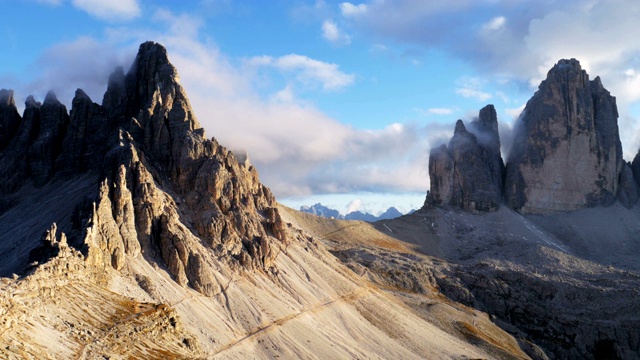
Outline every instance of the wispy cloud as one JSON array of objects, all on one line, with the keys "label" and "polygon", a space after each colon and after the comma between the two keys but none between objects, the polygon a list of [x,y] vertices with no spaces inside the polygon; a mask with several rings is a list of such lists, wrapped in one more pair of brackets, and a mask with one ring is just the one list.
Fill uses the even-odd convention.
[{"label": "wispy cloud", "polygon": [[418,113],[425,116],[434,115],[450,115],[459,110],[460,109],[446,108],[429,108],[425,110],[426,109],[420,108],[414,108],[413,110]]},{"label": "wispy cloud", "polygon": [[483,29],[491,31],[496,31],[501,29],[504,28],[506,22],[506,18],[503,16],[497,16],[492,19],[488,22],[483,25]]},{"label": "wispy cloud", "polygon": [[324,90],[340,90],[354,83],[355,79],[355,75],[345,73],[339,70],[339,66],[334,63],[329,63],[314,59],[298,54],[290,54],[284,56],[275,58],[270,56],[260,56],[249,59],[248,63],[255,66],[264,66],[271,67],[284,72],[292,72],[296,73],[296,79],[302,83],[311,86],[319,83]]},{"label": "wispy cloud", "polygon": [[350,44],[351,40],[350,36],[339,29],[337,24],[333,21],[329,20],[325,20],[322,24],[322,37],[326,40],[334,44],[339,45],[346,45]]},{"label": "wispy cloud", "polygon": [[430,114],[441,115],[449,115],[453,114],[454,110],[455,109],[447,108],[430,108],[426,111]]},{"label": "wispy cloud", "polygon": [[72,4],[76,7],[100,19],[109,21],[118,20],[129,20],[137,17],[141,14],[141,10],[137,0],[119,0],[115,1],[95,0],[72,0]]},{"label": "wispy cloud", "polygon": [[483,87],[485,82],[477,78],[469,77],[465,77],[458,80],[457,84],[456,93],[461,96],[465,98],[469,98],[474,99],[478,101],[486,101],[494,97],[489,93],[483,90]]},{"label": "wispy cloud", "polygon": [[462,96],[462,97],[475,99],[479,101],[484,101],[488,100],[492,98],[492,95],[486,92],[481,91],[471,88],[458,88],[457,90],[456,88],[456,93]]},{"label": "wispy cloud", "polygon": [[58,6],[68,1],[75,7],[83,11],[96,18],[110,22],[130,20],[138,17],[141,13],[141,8],[138,0],[69,0],[28,0],[33,2],[53,6]]},{"label": "wispy cloud", "polygon": [[347,2],[344,2],[339,5],[339,7],[343,16],[348,17],[355,17],[363,14],[367,12],[368,8],[368,6],[367,5],[363,3],[355,5],[355,4]]}]

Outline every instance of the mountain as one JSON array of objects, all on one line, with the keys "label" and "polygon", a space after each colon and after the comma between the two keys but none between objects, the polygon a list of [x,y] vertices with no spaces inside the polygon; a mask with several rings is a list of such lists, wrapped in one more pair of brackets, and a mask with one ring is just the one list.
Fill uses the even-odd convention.
[{"label": "mountain", "polygon": [[448,145],[432,149],[430,154],[429,171],[431,186],[427,202],[436,206],[445,205],[467,210],[483,212],[497,210],[503,203],[523,214],[544,214],[556,211],[571,211],[590,207],[611,205],[618,199],[628,207],[634,206],[638,196],[638,176],[633,174],[632,164],[624,164],[617,121],[618,115],[615,99],[603,86],[599,76],[592,81],[576,59],[561,60],[551,69],[535,94],[528,102],[516,125],[514,138],[505,166],[500,154],[500,142],[495,110],[491,104],[482,109],[478,118],[469,124],[472,131],[467,130],[462,119],[456,123],[454,134]]},{"label": "mountain", "polygon": [[507,161],[506,172],[505,197],[509,206],[524,213],[541,213],[558,210],[565,211],[600,205],[610,205],[615,201],[619,186],[619,179],[624,165],[617,121],[618,115],[615,99],[603,86],[599,76],[591,81],[576,59],[560,61],[551,69],[535,94],[525,107],[513,145]]},{"label": "mountain", "polygon": [[454,134],[447,146],[443,145],[431,150],[429,160],[429,171],[431,183],[430,197],[435,204],[447,204],[467,210],[482,211],[496,210],[502,202],[502,182],[504,166],[500,153],[500,144],[497,119],[495,109],[491,104],[480,110],[480,116],[470,124],[472,131],[468,131],[461,119],[456,122]]},{"label": "mountain", "polygon": [[[519,339],[529,339],[550,355],[570,359],[595,358],[640,359],[640,325],[638,293],[640,286],[640,209],[638,205],[638,155],[631,164],[623,161],[617,121],[618,115],[615,100],[603,86],[599,77],[591,81],[576,59],[558,61],[526,106],[516,125],[516,135],[505,165],[502,169],[504,185],[500,192],[500,178],[496,176],[499,162],[496,157],[497,134],[494,130],[480,132],[495,141],[483,142],[480,134],[467,131],[462,121],[457,121],[454,134],[448,145],[431,150],[429,170],[431,185],[424,208],[412,215],[378,225],[378,229],[419,247],[422,252],[448,261],[449,280],[436,280],[449,298],[492,314],[500,326]],[[472,123],[484,122],[480,118]]]},{"label": "mountain", "polygon": [[348,220],[357,220],[369,222],[373,222],[388,219],[392,219],[404,215],[394,207],[390,207],[383,213],[378,216],[358,211],[351,212],[346,215],[342,215],[338,210],[331,209],[319,203],[312,206],[301,206],[299,211],[315,215],[333,219]]},{"label": "mountain", "polygon": [[344,219],[344,216],[340,214],[339,210],[331,209],[319,203],[314,204],[316,205],[310,206],[301,206],[299,210],[303,212],[311,214],[328,218],[340,219]]},{"label": "mountain", "polygon": [[396,218],[404,215],[398,211],[395,207],[390,207],[383,213],[378,216],[373,215],[368,213],[363,213],[359,211],[352,212],[344,216],[346,220],[358,220],[370,222],[374,222],[376,221]]},{"label": "mountain", "polygon": [[[213,139],[206,139],[164,46],[149,41],[141,45],[130,70],[118,68],[111,74],[101,105],[78,88],[69,112],[51,91],[41,103],[30,96],[20,117],[11,90],[0,90],[0,358],[16,359],[25,358],[286,358],[527,358],[516,339],[491,322],[487,314],[446,299],[435,285],[427,258],[364,222],[347,222],[303,214],[279,205],[267,187],[260,183],[256,169],[246,160],[241,160]],[[409,266],[416,261],[415,273],[383,268],[368,272],[337,260],[338,252],[353,246],[375,252],[392,249],[391,257],[403,259],[384,266]]]},{"label": "mountain", "polygon": [[[529,103],[521,121],[520,147],[502,164],[495,109],[488,105],[468,126],[460,121],[448,146],[433,150],[432,188],[422,209],[407,215],[371,223],[314,216],[279,205],[246,157],[239,158],[203,133],[164,46],[149,42],[142,44],[130,69],[116,68],[100,105],[78,89],[69,112],[51,91],[41,103],[28,96],[22,116],[17,111],[13,91],[0,89],[0,359],[51,358],[237,359],[254,358],[550,359],[640,359],[640,208],[637,203],[640,154],[629,164],[618,158],[616,103],[597,79],[590,82],[575,60],[559,61]],[[565,166],[586,179],[567,179]],[[576,160],[575,150],[589,151]],[[572,155],[559,164],[561,154]]]}]

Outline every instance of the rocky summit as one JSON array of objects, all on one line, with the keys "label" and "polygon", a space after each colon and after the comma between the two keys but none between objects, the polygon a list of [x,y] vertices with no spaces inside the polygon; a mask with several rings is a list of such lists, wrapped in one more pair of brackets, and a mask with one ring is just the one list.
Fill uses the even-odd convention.
[{"label": "rocky summit", "polygon": [[540,213],[557,210],[567,211],[598,205],[609,205],[615,201],[618,189],[618,181],[623,168],[622,150],[617,123],[618,114],[615,99],[603,86],[599,76],[591,81],[576,59],[559,61],[551,70],[523,111],[507,162],[506,170],[505,197],[510,206],[525,213]]},{"label": "rocky summit", "polygon": [[[225,259],[229,264],[250,269],[270,269],[279,247],[272,244],[287,242],[286,235],[273,194],[259,182],[255,168],[249,162],[239,162],[233,154],[213,140],[206,139],[180,83],[176,69],[169,61],[165,47],[149,41],[141,45],[133,65],[126,75],[120,67],[111,75],[102,105],[96,104],[80,88],[76,92],[70,113],[50,91],[42,104],[28,97],[23,118],[18,115],[11,90],[2,90],[2,152],[0,156],[1,194],[5,201],[3,213],[11,208],[12,199],[31,188],[39,189],[50,183],[61,182],[85,173],[95,184],[87,196],[61,205],[67,209],[66,216],[57,220],[59,229],[63,230],[73,246],[84,251],[94,264],[122,269],[128,257],[157,253],[179,284],[192,286],[206,295],[215,292],[222,286],[204,263],[212,261],[210,253]],[[46,253],[34,239],[34,234],[44,232],[42,228],[11,239],[11,243],[21,246],[1,256],[18,258],[23,270],[32,261],[47,261],[37,255]],[[9,269],[3,267],[1,274],[6,275]]]},{"label": "rocky summit", "polygon": [[523,214],[542,214],[557,211],[571,211],[590,207],[612,205],[617,199],[629,208],[637,202],[640,173],[637,169],[640,160],[628,165],[623,161],[617,121],[618,115],[615,99],[603,86],[599,76],[592,81],[576,59],[559,61],[549,72],[515,124],[513,141],[505,166],[501,157],[497,121],[494,108],[490,105],[481,110],[479,118],[471,123],[469,132],[460,119],[456,124],[454,135],[449,144],[431,149],[429,171],[431,186],[427,204],[448,205],[471,211],[491,211],[503,204]]},{"label": "rocky summit", "polygon": [[[482,116],[494,107],[486,107],[467,129],[461,119],[456,122],[454,135],[448,144],[431,149],[429,168],[431,187],[422,211],[392,223],[383,224],[399,238],[420,246],[423,252],[444,259],[458,268],[450,280],[439,280],[442,291],[453,299],[495,315],[511,334],[523,333],[535,343],[557,358],[640,359],[640,319],[637,315],[640,305],[636,300],[639,276],[638,257],[640,250],[640,210],[638,206],[640,183],[640,151],[631,163],[623,160],[617,120],[618,116],[615,99],[603,86],[600,78],[590,79],[576,59],[559,61],[549,72],[515,124],[515,132],[505,166],[501,161],[496,116]],[[416,236],[411,230],[426,224],[427,229]],[[546,358],[530,352],[529,356]]]},{"label": "rocky summit", "polygon": [[492,105],[488,105],[480,111],[479,117],[470,124],[470,132],[465,126],[461,119],[456,122],[454,135],[447,146],[443,145],[432,149],[429,158],[429,174],[431,182],[431,187],[428,201],[438,205],[444,204],[471,211],[489,211],[497,209],[502,202],[502,182],[504,167],[500,151],[500,143],[497,119],[495,109]]}]

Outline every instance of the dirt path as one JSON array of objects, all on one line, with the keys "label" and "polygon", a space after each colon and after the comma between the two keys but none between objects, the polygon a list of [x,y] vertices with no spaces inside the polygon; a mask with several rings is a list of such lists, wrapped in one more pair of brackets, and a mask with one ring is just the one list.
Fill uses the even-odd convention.
[{"label": "dirt path", "polygon": [[367,287],[361,287],[355,291],[327,302],[316,305],[310,308],[305,309],[297,313],[294,313],[274,321],[266,325],[260,326],[252,330],[242,337],[223,346],[214,352],[207,355],[207,357],[210,357],[218,355],[228,350],[244,341],[262,333],[276,326],[282,325],[304,314],[325,308],[341,301],[352,301],[370,292],[372,290]]}]

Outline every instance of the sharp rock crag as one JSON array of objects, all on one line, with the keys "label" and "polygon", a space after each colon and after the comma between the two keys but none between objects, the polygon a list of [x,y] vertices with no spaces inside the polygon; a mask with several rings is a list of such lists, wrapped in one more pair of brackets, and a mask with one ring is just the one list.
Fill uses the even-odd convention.
[{"label": "sharp rock crag", "polygon": [[[29,97],[22,118],[17,111],[12,91],[0,90],[0,175],[4,180],[0,185],[0,213],[8,213],[22,193],[64,182],[83,173],[89,183],[88,190],[72,202],[60,205],[66,209],[56,221],[69,239],[69,243],[84,253],[89,263],[121,269],[127,257],[145,256],[163,262],[178,283],[211,295],[221,288],[212,264],[214,258],[222,258],[234,269],[276,271],[273,261],[287,240],[287,235],[274,198],[269,189],[260,183],[255,169],[248,161],[242,162],[213,139],[206,139],[203,130],[194,115],[175,68],[169,61],[165,48],[157,43],[148,42],[141,45],[135,61],[127,73],[118,67],[112,74],[101,105],[94,103],[81,88],[76,91],[70,114],[51,91],[42,104]],[[29,243],[27,233],[24,238],[14,239],[33,254],[43,254],[37,243]],[[23,269],[32,260],[23,253],[4,253],[6,257],[16,257]],[[42,234],[47,229],[33,229]]]},{"label": "sharp rock crag", "polygon": [[597,206],[608,206],[619,200],[625,207],[631,207],[637,202],[640,177],[640,159],[626,165],[623,159],[617,121],[618,115],[615,98],[604,88],[599,77],[591,81],[576,59],[561,60],[551,69],[535,94],[529,101],[515,125],[515,135],[505,166],[500,155],[500,145],[495,110],[491,104],[482,110],[478,119],[469,124],[474,131],[467,131],[461,119],[456,124],[454,135],[449,145],[431,149],[429,170],[431,186],[426,204],[445,205],[473,211],[491,211],[503,204],[523,214],[541,214],[558,211],[570,211]]},{"label": "sharp rock crag", "polygon": [[432,150],[429,159],[429,171],[431,182],[430,198],[432,202],[438,205],[449,205],[471,211],[489,211],[497,209],[502,201],[502,187],[504,166],[500,153],[500,143],[497,119],[495,109],[492,105],[488,105],[480,111],[479,117],[470,124],[470,132],[465,126],[461,119],[456,122],[454,135],[447,146],[443,145]]}]

